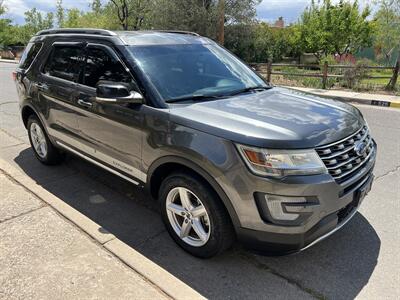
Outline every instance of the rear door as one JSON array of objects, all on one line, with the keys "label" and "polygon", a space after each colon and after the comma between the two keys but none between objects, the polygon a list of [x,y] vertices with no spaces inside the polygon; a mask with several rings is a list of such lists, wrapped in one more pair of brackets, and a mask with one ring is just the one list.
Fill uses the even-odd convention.
[{"label": "rear door", "polygon": [[76,114],[80,108],[77,103],[77,94],[76,89],[83,62],[83,50],[84,44],[76,42],[55,42],[45,64],[41,72],[40,77],[36,84],[38,92],[39,103],[41,110],[46,112],[45,117],[47,121],[49,134],[57,139],[70,143],[78,134],[78,126]]},{"label": "rear door", "polygon": [[99,81],[104,81],[121,83],[133,87],[136,85],[134,78],[112,47],[102,44],[88,44],[85,49],[85,66],[83,70],[82,79],[81,83],[77,85],[78,97],[78,104],[82,109],[77,116],[80,131],[78,147],[95,159],[100,161],[109,167],[116,169],[124,175],[138,179],[142,182],[146,182],[146,174],[142,172],[141,159],[141,153],[143,133],[142,129],[143,115],[142,111],[143,105],[99,103],[95,101],[96,93],[96,86]]}]

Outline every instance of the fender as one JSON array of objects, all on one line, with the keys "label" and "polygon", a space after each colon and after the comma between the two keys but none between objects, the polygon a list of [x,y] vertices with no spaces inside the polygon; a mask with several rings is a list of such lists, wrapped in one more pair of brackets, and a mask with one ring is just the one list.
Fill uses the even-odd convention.
[{"label": "fender", "polygon": [[159,158],[152,163],[147,172],[148,176],[148,180],[145,187],[149,192],[151,190],[151,186],[152,178],[154,171],[159,167],[165,164],[170,163],[175,163],[180,164],[194,171],[204,178],[208,182],[218,195],[222,201],[228,212],[230,216],[232,222],[235,228],[240,228],[240,222],[236,212],[233,207],[228,197],[225,192],[217,182],[214,177],[196,163],[185,158],[177,156],[170,155]]}]

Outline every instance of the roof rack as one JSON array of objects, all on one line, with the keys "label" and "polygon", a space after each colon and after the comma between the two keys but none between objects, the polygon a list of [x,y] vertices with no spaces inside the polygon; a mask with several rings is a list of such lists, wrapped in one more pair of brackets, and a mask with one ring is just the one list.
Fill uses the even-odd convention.
[{"label": "roof rack", "polygon": [[101,29],[81,28],[63,28],[59,29],[48,29],[39,31],[36,35],[38,36],[50,34],[91,34],[107,36],[113,36],[117,35],[113,32],[108,30]]},{"label": "roof rack", "polygon": [[197,33],[188,31],[172,30],[155,30],[153,31],[168,33],[182,34],[186,34],[196,36],[201,36]]}]

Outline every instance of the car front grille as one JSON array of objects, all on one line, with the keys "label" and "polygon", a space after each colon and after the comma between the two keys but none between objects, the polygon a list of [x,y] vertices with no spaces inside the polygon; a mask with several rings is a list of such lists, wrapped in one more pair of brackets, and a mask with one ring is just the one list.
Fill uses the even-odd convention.
[{"label": "car front grille", "polygon": [[[344,139],[328,145],[320,146],[315,149],[327,168],[330,175],[339,183],[346,181],[363,165],[366,163],[373,154],[374,150],[374,143],[371,137],[367,126],[363,126],[360,130]],[[365,147],[365,151],[360,151],[360,149]]]}]

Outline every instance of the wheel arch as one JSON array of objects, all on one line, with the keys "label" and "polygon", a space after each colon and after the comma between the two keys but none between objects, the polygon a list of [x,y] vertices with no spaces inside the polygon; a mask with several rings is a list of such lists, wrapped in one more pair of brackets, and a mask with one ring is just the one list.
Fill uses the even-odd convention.
[{"label": "wheel arch", "polygon": [[27,128],[29,116],[33,114],[34,115],[36,115],[39,119],[40,121],[40,118],[37,112],[29,105],[25,105],[21,110],[21,116],[23,123],[25,127],[26,128]]},{"label": "wheel arch", "polygon": [[162,182],[168,175],[177,170],[182,170],[194,173],[202,179],[217,193],[229,215],[232,222],[235,228],[240,227],[239,219],[227,195],[215,179],[205,170],[197,164],[184,158],[176,156],[165,156],[153,162],[148,171],[148,179],[146,184],[146,188],[152,196],[153,198],[157,199],[157,194]]}]

